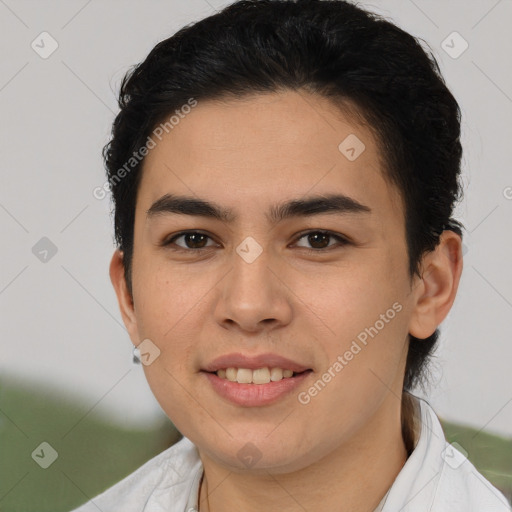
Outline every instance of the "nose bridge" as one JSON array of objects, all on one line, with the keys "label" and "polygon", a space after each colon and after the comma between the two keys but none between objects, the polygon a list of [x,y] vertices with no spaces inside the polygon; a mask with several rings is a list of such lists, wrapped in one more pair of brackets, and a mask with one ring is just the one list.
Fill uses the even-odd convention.
[{"label": "nose bridge", "polygon": [[283,287],[276,275],[277,261],[273,260],[271,251],[251,237],[246,237],[235,249],[232,254],[232,269],[226,277],[217,307],[217,321],[224,323],[236,323],[242,329],[254,331],[273,320],[272,324],[289,322],[291,310]]},{"label": "nose bridge", "polygon": [[271,260],[268,248],[265,248],[252,237],[246,237],[236,248],[232,257],[232,262],[233,268],[229,285],[230,289],[229,295],[234,298],[235,297],[253,307],[265,302],[265,296],[269,295],[275,279],[275,275],[271,270]]}]

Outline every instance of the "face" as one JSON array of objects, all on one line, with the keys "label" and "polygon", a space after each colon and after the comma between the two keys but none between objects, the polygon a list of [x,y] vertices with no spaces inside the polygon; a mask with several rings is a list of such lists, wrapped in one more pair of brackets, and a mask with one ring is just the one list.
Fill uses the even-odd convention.
[{"label": "face", "polygon": [[[281,472],[302,469],[343,446],[377,421],[401,392],[407,342],[416,301],[408,271],[403,209],[398,191],[384,177],[380,152],[370,131],[334,108],[328,100],[303,92],[285,92],[223,102],[201,102],[165,136],[146,157],[136,205],[132,275],[134,308],[124,315],[134,345],[150,339],[145,374],[154,395],[177,428],[197,445],[202,454],[235,471],[248,468],[248,456],[258,461],[254,467]],[[196,203],[177,201],[187,196]]]}]

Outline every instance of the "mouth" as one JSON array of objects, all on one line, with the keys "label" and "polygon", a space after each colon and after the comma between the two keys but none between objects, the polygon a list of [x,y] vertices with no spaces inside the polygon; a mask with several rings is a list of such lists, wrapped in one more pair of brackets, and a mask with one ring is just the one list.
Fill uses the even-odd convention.
[{"label": "mouth", "polygon": [[271,404],[283,399],[299,386],[314,370],[286,358],[273,354],[264,354],[257,356],[246,356],[242,354],[230,354],[216,359],[202,369],[200,373],[205,376],[210,386],[216,394],[233,404],[245,407],[256,407]]},{"label": "mouth", "polygon": [[[289,370],[285,375],[292,374],[288,377],[283,376],[286,370],[279,372],[274,369],[273,375],[276,380],[270,380],[271,369],[267,368],[263,371],[261,367],[253,371],[246,368],[239,368],[229,367],[212,372],[203,371],[199,373],[205,376],[208,387],[219,397],[223,400],[240,407],[259,407],[271,405],[293,395],[298,393],[298,388],[303,385],[313,372],[312,370],[305,370],[301,372],[293,372]],[[236,380],[228,380],[227,375]],[[222,376],[225,371],[226,376]]]}]

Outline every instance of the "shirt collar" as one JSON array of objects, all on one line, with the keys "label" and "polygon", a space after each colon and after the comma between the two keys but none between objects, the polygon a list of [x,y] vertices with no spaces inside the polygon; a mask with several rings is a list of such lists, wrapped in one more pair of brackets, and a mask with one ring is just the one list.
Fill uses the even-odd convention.
[{"label": "shirt collar", "polygon": [[384,512],[400,510],[404,512],[422,510],[429,510],[433,503],[443,464],[442,453],[446,445],[444,433],[438,419],[430,405],[423,399],[410,395],[414,402],[415,447],[405,464],[390,488],[388,497],[382,510]]}]

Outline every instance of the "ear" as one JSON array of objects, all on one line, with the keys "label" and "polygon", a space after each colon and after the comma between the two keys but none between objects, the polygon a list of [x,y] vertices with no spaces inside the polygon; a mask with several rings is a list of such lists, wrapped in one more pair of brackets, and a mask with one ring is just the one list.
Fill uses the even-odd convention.
[{"label": "ear", "polygon": [[413,291],[416,296],[415,304],[409,327],[409,333],[419,339],[424,339],[430,336],[446,317],[452,306],[457,292],[463,266],[462,253],[462,241],[460,236],[453,231],[445,230],[440,237],[440,241],[437,247],[423,257],[421,268],[421,277],[416,280]]},{"label": "ear", "polygon": [[122,251],[116,250],[113,255],[109,270],[110,278],[116,293],[122,318],[133,344],[137,346],[140,342],[133,300],[126,283],[124,268],[124,255]]}]

